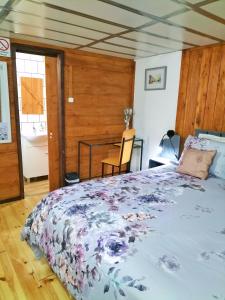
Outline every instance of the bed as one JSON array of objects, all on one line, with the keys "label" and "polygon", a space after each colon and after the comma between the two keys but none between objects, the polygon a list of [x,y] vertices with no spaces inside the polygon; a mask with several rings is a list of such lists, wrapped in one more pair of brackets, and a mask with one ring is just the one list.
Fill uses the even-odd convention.
[{"label": "bed", "polygon": [[34,209],[27,219],[22,232],[22,239],[27,241],[37,257],[45,256],[53,270],[64,284],[72,296],[77,300],[151,300],[196,300],[225,299],[225,180],[211,176],[206,180],[202,180],[175,172],[175,166],[171,165],[118,176],[94,180],[59,189],[47,195]]}]

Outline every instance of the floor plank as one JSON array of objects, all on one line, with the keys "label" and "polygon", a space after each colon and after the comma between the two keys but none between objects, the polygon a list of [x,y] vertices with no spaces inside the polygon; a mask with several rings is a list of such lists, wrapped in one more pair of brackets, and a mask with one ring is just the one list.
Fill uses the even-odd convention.
[{"label": "floor plank", "polygon": [[25,199],[8,204],[0,205],[0,300],[52,300],[68,300],[73,298],[68,293],[54,273],[53,273],[45,259],[36,260],[33,253],[28,245],[24,242],[20,240],[20,233],[27,216],[44,195],[46,195],[49,189],[47,180],[43,181],[35,182],[25,184]]}]

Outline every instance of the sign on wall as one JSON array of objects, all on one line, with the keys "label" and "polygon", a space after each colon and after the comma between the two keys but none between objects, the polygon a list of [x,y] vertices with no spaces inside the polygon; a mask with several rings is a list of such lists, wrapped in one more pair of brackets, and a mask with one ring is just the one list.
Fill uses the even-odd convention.
[{"label": "sign on wall", "polygon": [[0,56],[10,57],[11,56],[10,43],[10,39],[2,37],[0,37]]}]

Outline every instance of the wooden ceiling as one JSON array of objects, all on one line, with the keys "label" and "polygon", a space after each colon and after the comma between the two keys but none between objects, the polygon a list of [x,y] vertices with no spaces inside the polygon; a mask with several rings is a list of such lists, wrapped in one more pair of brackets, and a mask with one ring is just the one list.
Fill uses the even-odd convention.
[{"label": "wooden ceiling", "polygon": [[132,58],[147,57],[198,46],[225,42],[225,0],[119,0],[0,0],[0,35],[40,42],[98,53],[107,54],[121,57]]}]

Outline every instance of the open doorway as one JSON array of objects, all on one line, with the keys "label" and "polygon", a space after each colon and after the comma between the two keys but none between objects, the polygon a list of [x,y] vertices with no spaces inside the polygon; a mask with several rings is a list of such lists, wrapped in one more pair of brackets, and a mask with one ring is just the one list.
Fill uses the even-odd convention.
[{"label": "open doorway", "polygon": [[20,52],[16,52],[16,59],[17,87],[18,94],[20,129],[21,142],[22,160],[23,170],[24,188],[25,198],[36,193],[44,193],[49,191],[49,182],[48,177],[49,173],[48,138],[47,111],[46,88],[45,56],[41,55],[31,54]]},{"label": "open doorway", "polygon": [[64,185],[64,106],[63,63],[63,52],[57,50],[17,44],[12,44],[12,53],[14,60],[14,75],[16,83],[15,92],[15,96],[17,100],[16,107],[17,136],[18,152],[20,171],[20,184],[21,198],[28,197],[40,193],[46,193]]}]

